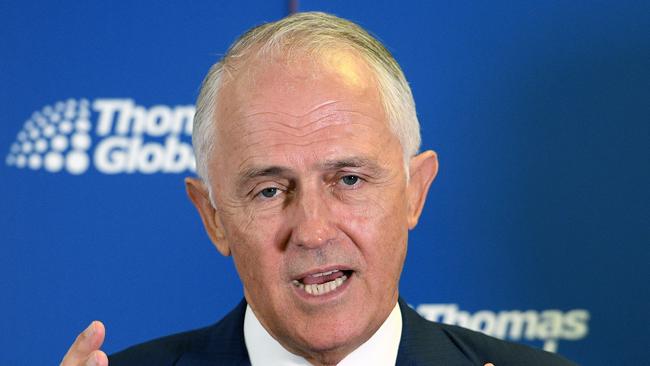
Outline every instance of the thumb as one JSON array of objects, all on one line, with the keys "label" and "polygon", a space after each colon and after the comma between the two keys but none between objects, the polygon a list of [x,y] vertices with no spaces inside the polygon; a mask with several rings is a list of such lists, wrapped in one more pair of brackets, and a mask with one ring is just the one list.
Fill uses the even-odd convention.
[{"label": "thumb", "polygon": [[[93,351],[99,350],[105,338],[105,326],[99,321],[93,321],[83,332],[78,335],[61,362],[61,366],[76,366],[81,364],[86,361],[92,361],[89,356],[92,356]],[[101,356],[97,359],[100,360]]]}]

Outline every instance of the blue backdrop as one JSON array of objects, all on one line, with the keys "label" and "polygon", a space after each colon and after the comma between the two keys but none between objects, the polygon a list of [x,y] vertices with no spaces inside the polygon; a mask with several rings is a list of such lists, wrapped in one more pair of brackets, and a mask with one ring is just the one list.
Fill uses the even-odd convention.
[{"label": "blue backdrop", "polygon": [[[650,4],[646,1],[522,1],[460,2],[318,1],[302,1],[300,10],[323,10],[357,21],[384,41],[401,64],[413,88],[423,132],[423,147],[437,150],[442,164],[419,226],[412,234],[400,292],[413,306],[432,319],[462,324],[505,338],[556,351],[579,362],[592,365],[638,365],[648,363],[650,229],[648,188],[650,184]],[[106,352],[113,352],[142,340],[213,323],[243,296],[231,259],[219,257],[204,233],[198,216],[185,196],[182,178],[193,172],[186,127],[203,74],[239,33],[258,23],[287,15],[286,1],[256,1],[126,2],[62,2],[0,1],[0,201],[0,365],[57,364],[75,335],[95,318],[107,324]]]}]

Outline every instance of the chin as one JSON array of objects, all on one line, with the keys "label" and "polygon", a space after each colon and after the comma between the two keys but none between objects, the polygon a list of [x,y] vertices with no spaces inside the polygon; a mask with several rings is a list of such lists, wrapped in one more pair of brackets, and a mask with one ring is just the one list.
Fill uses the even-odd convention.
[{"label": "chin", "polygon": [[299,335],[297,339],[301,339],[304,347],[314,353],[334,353],[343,352],[344,355],[355,349],[367,340],[375,329],[362,329],[359,323],[362,319],[332,319],[328,321],[309,322],[308,327],[304,329],[304,334]]}]

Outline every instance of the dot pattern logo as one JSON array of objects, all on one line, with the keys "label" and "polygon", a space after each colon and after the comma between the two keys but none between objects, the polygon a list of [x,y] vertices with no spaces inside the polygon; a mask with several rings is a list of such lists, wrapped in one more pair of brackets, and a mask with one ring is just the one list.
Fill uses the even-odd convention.
[{"label": "dot pattern logo", "polygon": [[83,98],[59,101],[34,112],[17,134],[15,141],[10,147],[5,161],[8,166],[28,170],[40,170],[52,173],[66,172],[73,175],[79,175],[92,170],[101,174],[153,174],[158,173],[179,174],[196,172],[195,160],[190,141],[195,105],[178,105],[172,106],[159,104],[148,107],[136,104],[132,98],[98,98],[91,101]]},{"label": "dot pattern logo", "polygon": [[91,114],[89,101],[85,99],[67,99],[44,107],[39,111],[34,112],[31,117],[25,122],[21,131],[17,134],[15,142],[11,145],[9,153],[6,158],[6,164],[17,168],[37,170],[43,169],[53,173],[64,171],[76,175],[86,172],[91,164],[88,151],[92,144],[90,133],[92,126],[90,119]]}]

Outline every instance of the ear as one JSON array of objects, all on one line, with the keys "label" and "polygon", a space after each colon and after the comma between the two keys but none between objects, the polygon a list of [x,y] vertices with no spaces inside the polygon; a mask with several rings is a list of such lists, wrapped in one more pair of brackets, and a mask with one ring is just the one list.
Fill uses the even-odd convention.
[{"label": "ear", "polygon": [[185,179],[186,190],[190,199],[196,208],[201,218],[206,231],[217,250],[224,256],[229,256],[231,252],[229,245],[226,239],[224,229],[219,216],[218,212],[212,204],[210,200],[208,190],[202,180],[189,177]]},{"label": "ear", "polygon": [[410,180],[407,188],[408,200],[408,221],[409,229],[413,229],[417,224],[423,208],[430,185],[437,175],[438,169],[438,162],[436,153],[430,150],[422,153],[411,158],[409,168]]}]

